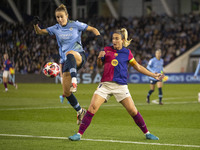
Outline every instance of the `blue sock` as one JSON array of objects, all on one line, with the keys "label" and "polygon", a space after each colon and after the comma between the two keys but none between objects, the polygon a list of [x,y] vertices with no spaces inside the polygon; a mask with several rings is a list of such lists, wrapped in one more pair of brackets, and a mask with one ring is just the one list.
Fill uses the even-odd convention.
[{"label": "blue sock", "polygon": [[159,102],[163,101],[162,100],[163,95],[162,94],[162,88],[158,88],[159,92],[158,98],[159,96]]},{"label": "blue sock", "polygon": [[63,72],[69,71],[71,75],[72,79],[73,77],[77,77],[77,69],[76,60],[73,54],[68,54],[67,56],[67,60],[65,61],[64,66]]},{"label": "blue sock", "polygon": [[147,98],[151,97],[149,96],[155,91],[153,90],[149,90],[147,97]]},{"label": "blue sock", "polygon": [[78,102],[76,98],[72,93],[69,97],[66,97],[69,102],[73,108],[77,111],[78,111],[82,108],[81,107]]}]

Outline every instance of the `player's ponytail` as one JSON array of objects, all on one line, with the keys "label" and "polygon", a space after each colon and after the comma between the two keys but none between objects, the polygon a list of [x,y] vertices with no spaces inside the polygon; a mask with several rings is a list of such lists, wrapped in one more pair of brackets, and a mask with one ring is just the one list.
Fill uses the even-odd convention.
[{"label": "player's ponytail", "polygon": [[130,44],[132,40],[133,39],[129,40],[128,39],[128,33],[126,29],[127,28],[123,28],[119,30],[116,30],[114,33],[120,34],[123,40],[124,40],[123,45],[124,47],[128,47]]},{"label": "player's ponytail", "polygon": [[133,39],[129,40],[128,39],[128,33],[126,29],[127,28],[123,28],[120,30],[123,36],[124,36],[124,40],[123,45],[124,47],[128,47],[130,44],[132,40]]},{"label": "player's ponytail", "polygon": [[55,11],[56,12],[60,11],[64,11],[66,14],[67,16],[68,14],[68,12],[66,6],[63,4],[60,5],[60,7],[59,5]]}]

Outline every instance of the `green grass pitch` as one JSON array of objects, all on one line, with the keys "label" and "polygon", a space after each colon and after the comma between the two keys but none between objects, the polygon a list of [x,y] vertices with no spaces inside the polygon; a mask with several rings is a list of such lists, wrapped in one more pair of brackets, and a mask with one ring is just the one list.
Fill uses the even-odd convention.
[{"label": "green grass pitch", "polygon": [[[6,94],[2,83],[0,86],[0,150],[53,150],[92,149],[90,150],[109,149],[115,149],[124,150],[128,149],[141,150],[155,150],[159,149],[166,150],[189,150],[200,149],[200,103],[197,102],[200,89],[200,84],[165,84],[163,88],[163,99],[164,105],[153,104],[152,101],[158,99],[158,92],[157,87],[152,95],[150,104],[146,104],[146,96],[149,89],[149,84],[129,84],[129,89],[137,108],[142,115],[150,132],[159,137],[160,141],[154,141],[146,140],[142,132],[136,125],[133,120],[128,114],[121,104],[117,103],[113,97],[107,103],[103,104],[95,115],[91,124],[83,136],[84,140],[76,142],[69,141],[67,137],[72,135],[78,131],[78,125],[76,125],[76,113],[66,101],[62,104],[60,103],[59,96],[62,92],[62,88],[60,84],[19,84],[19,89],[16,90],[12,87],[8,85],[9,90]],[[79,84],[77,93],[75,94],[83,108],[88,108],[92,96],[98,84]]]}]

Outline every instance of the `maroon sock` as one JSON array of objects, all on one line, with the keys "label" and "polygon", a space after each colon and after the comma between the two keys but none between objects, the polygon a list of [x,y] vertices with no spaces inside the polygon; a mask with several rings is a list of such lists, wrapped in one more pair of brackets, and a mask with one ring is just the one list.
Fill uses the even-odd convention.
[{"label": "maroon sock", "polygon": [[4,82],[4,87],[7,88],[7,84],[8,83]]},{"label": "maroon sock", "polygon": [[90,113],[92,112],[87,111],[83,118],[82,122],[79,128],[79,132],[77,133],[80,133],[82,135],[88,127],[89,126],[94,115],[95,114]]},{"label": "maroon sock", "polygon": [[14,85],[13,82],[8,81],[8,84],[13,85]]},{"label": "maroon sock", "polygon": [[138,112],[136,116],[132,117],[137,125],[138,125],[143,132],[143,133],[147,133],[148,131],[148,130],[145,123],[143,118],[139,112]]}]

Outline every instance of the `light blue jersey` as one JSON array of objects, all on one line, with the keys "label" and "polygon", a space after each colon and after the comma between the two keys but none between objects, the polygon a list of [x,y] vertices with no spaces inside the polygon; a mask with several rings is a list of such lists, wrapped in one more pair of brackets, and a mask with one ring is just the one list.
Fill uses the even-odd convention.
[{"label": "light blue jersey", "polygon": [[200,68],[200,59],[199,62],[197,66],[196,70],[194,74],[194,76],[197,76],[199,72]]},{"label": "light blue jersey", "polygon": [[61,58],[60,59],[60,63],[64,63],[64,62],[66,59],[66,52],[70,51],[71,50],[79,52],[83,52],[84,51],[82,47],[81,41],[81,37],[82,31],[86,30],[88,26],[87,24],[78,21],[74,21],[68,20],[66,27],[65,25],[64,27],[59,24],[56,24],[52,26],[47,28],[48,33],[51,35],[55,35],[56,37],[59,48],[59,53]]},{"label": "light blue jersey", "polygon": [[[150,59],[149,63],[148,64],[147,69],[152,72],[154,73],[158,72],[156,73],[161,73],[162,70],[163,72],[163,63],[164,65],[163,59],[158,60],[155,56],[154,58]],[[149,77],[150,80],[155,80],[156,82],[156,79],[152,77]]]}]

